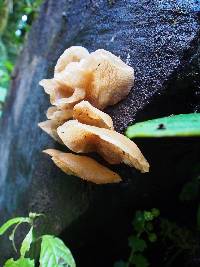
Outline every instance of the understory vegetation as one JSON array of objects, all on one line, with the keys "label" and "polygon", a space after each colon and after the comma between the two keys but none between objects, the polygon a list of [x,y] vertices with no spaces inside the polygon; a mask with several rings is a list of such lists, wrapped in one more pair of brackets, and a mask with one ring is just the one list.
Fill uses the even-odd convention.
[{"label": "understory vegetation", "polygon": [[[133,215],[132,230],[128,239],[126,249],[128,256],[120,255],[113,264],[114,267],[142,267],[155,266],[158,261],[162,267],[168,267],[179,266],[180,262],[183,266],[191,267],[200,266],[200,204],[199,200],[200,186],[200,165],[197,166],[191,166],[191,175],[188,180],[178,192],[176,197],[174,206],[179,212],[161,210],[159,205],[151,208],[137,210]],[[75,267],[75,261],[70,251],[61,239],[47,234],[37,236],[35,229],[39,226],[36,221],[46,216],[40,214],[30,213],[28,217],[23,217],[13,218],[6,222],[0,229],[0,237],[13,227],[9,238],[13,246],[13,258],[6,260],[4,267],[34,267],[38,266],[47,267],[66,266]],[[15,63],[32,24],[38,13],[41,4],[43,0],[0,0],[0,117],[1,115],[10,84]],[[193,113],[191,114],[184,114],[151,120],[128,127],[126,134],[129,138],[155,138],[187,137],[194,138],[200,135],[200,113]],[[25,223],[30,227],[20,246],[16,247],[15,240],[15,233],[18,227]],[[34,252],[35,243],[39,244],[39,253]],[[53,257],[52,262],[46,260]],[[116,1],[108,1],[112,4]]]},{"label": "understory vegetation", "polygon": [[42,0],[0,0],[0,114],[1,116],[3,106],[8,90],[10,84],[11,76],[16,60],[22,48],[24,41],[31,26],[39,10]]},{"label": "understory vegetation", "polygon": [[[12,227],[14,227],[8,239],[12,242],[15,251],[17,254],[17,249],[15,243],[15,234],[18,228],[22,224],[28,224],[29,228],[27,235],[24,238],[21,244],[20,249],[20,254],[18,259],[10,258],[5,262],[4,267],[34,267],[39,265],[37,263],[38,261],[41,267],[47,267],[66,266],[75,267],[75,262],[73,257],[70,251],[62,241],[58,238],[51,235],[38,235],[36,231],[37,226],[36,226],[35,222],[38,217],[42,217],[45,215],[34,213],[30,213],[28,217],[19,217],[8,220],[7,222],[0,227],[0,236],[4,234]],[[39,254],[37,248],[39,242]]]},{"label": "understory vegetation", "polygon": [[[128,241],[128,245],[130,253],[128,258],[119,260],[115,263],[114,267],[128,267],[132,266],[139,267],[143,267],[154,266],[159,263],[159,266],[167,267],[178,266],[188,266],[195,267],[200,265],[200,258],[199,254],[200,246],[200,206],[199,202],[200,178],[200,166],[196,166],[193,177],[189,182],[185,183],[177,196],[177,203],[173,203],[177,206],[181,207],[182,216],[177,212],[179,219],[175,216],[171,219],[171,213],[169,218],[162,214],[166,212],[165,211],[154,208],[150,210],[140,210],[136,211],[132,224],[132,233],[129,237]],[[189,213],[190,215],[189,221],[188,218]]]}]

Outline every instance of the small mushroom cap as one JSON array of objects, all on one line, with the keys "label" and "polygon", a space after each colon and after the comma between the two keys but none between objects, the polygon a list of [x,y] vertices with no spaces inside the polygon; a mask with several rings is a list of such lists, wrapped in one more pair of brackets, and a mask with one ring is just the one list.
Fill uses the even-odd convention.
[{"label": "small mushroom cap", "polygon": [[78,62],[82,59],[86,58],[89,54],[88,50],[83,47],[79,46],[72,46],[64,51],[64,52],[59,58],[55,67],[55,71],[54,73],[56,74],[63,71],[69,63],[74,62]]},{"label": "small mushroom cap", "polygon": [[73,175],[81,178],[88,181],[98,184],[117,183],[121,181],[122,180],[120,176],[116,173],[105,167],[93,159],[86,156],[74,155],[76,154],[68,153],[64,153],[54,149],[48,149],[43,151],[45,153],[51,156],[54,163],[64,172],[70,175]]},{"label": "small mushroom cap", "polygon": [[113,124],[112,118],[107,114],[101,111],[93,106],[87,101],[81,101],[81,102],[75,105],[73,109],[73,118],[78,120],[79,122],[90,125],[102,128],[113,129],[114,129]]},{"label": "small mushroom cap", "polygon": [[62,144],[64,144],[63,143],[57,133],[57,128],[65,122],[72,118],[73,116],[73,111],[69,109],[67,110],[59,110],[55,107],[50,107],[47,111],[47,116],[48,120],[39,123],[38,126],[48,134],[55,140]]},{"label": "small mushroom cap", "polygon": [[46,115],[48,119],[53,120],[58,124],[56,125],[60,125],[62,124],[73,117],[73,111],[72,109],[60,110],[56,107],[54,106],[50,107],[49,107],[47,111]]},{"label": "small mushroom cap", "polygon": [[149,165],[147,161],[135,143],[126,137],[112,130],[105,129],[87,125],[81,123],[76,120],[71,120],[58,127],[57,132],[59,136],[65,145],[71,150],[77,153],[97,152],[107,161],[111,164],[118,164],[123,162],[131,167],[134,167],[142,172],[149,172]]},{"label": "small mushroom cap", "polygon": [[75,89],[71,88],[59,83],[59,82],[54,79],[44,79],[39,82],[39,83],[44,89],[45,92],[50,95],[50,101],[52,105],[55,105],[56,101],[62,98],[67,98],[71,96],[73,94],[74,90]]},{"label": "small mushroom cap", "polygon": [[55,104],[59,109],[67,109],[75,107],[73,106],[75,105],[85,98],[85,90],[81,88],[75,88],[74,92],[73,92],[72,96],[71,96],[67,98],[61,98],[56,101]]},{"label": "small mushroom cap", "polygon": [[133,68],[127,65],[120,59],[118,57],[107,51],[102,49],[99,49],[92,53],[85,60],[85,64],[88,71],[92,75],[90,84],[87,90],[87,98],[92,105],[100,109],[103,109],[108,106],[116,104],[127,96],[131,89],[134,84],[134,72]]},{"label": "small mushroom cap", "polygon": [[54,80],[56,80],[59,84],[65,86],[63,87],[77,88],[75,87],[87,89],[85,88],[87,88],[90,81],[90,74],[86,68],[85,65],[85,61],[84,59],[79,62],[72,62],[67,65],[63,71],[58,73],[54,75]]},{"label": "small mushroom cap", "polygon": [[62,140],[60,138],[57,133],[57,128],[52,120],[48,120],[38,123],[38,126],[49,135],[56,141],[62,144],[63,144]]},{"label": "small mushroom cap", "polygon": [[44,79],[39,82],[39,83],[44,89],[46,93],[50,95],[50,100],[51,104],[56,106],[60,109],[67,109],[72,107],[79,102],[85,98],[86,93],[84,89],[82,88],[73,88],[61,82],[54,78],[55,79]]}]

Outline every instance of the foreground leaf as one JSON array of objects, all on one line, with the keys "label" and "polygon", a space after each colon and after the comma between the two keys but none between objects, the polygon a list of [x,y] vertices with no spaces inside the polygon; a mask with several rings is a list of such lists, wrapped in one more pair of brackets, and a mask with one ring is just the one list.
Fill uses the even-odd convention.
[{"label": "foreground leaf", "polygon": [[149,265],[149,263],[147,259],[141,254],[137,254],[133,256],[132,263],[137,267],[148,267]]},{"label": "foreground leaf", "polygon": [[166,117],[147,121],[134,124],[134,125],[128,127],[126,133],[127,137],[131,138],[138,137],[162,137],[185,136],[200,136],[200,113],[192,113],[190,114],[183,114]]},{"label": "foreground leaf", "polygon": [[129,239],[129,246],[133,248],[134,252],[134,253],[140,251],[138,252],[143,252],[147,246],[145,240],[142,239],[136,236],[130,236]]},{"label": "foreground leaf", "polygon": [[0,227],[0,235],[2,235],[12,226],[16,224],[25,223],[23,222],[29,223],[30,221],[30,219],[29,218],[21,217],[16,217],[18,218],[14,218],[9,220]]},{"label": "foreground leaf", "polygon": [[74,259],[70,251],[60,239],[53,236],[48,235],[44,235],[43,237],[42,235],[42,240],[40,258],[40,267],[63,267],[67,266],[74,267],[76,266]]},{"label": "foreground leaf", "polygon": [[21,257],[24,257],[27,251],[28,252],[30,249],[30,247],[33,240],[33,227],[31,227],[30,231],[28,233],[22,243],[20,251]]},{"label": "foreground leaf", "polygon": [[33,267],[35,266],[34,261],[35,260],[31,260],[27,258],[21,258],[16,261],[12,260],[14,259],[10,259],[5,263],[4,267]]}]

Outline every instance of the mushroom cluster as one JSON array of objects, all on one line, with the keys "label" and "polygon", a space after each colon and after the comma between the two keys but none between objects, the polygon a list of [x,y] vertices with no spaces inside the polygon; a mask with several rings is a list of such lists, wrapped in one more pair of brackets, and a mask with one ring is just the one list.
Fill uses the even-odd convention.
[{"label": "mushroom cluster", "polygon": [[[42,129],[57,141],[66,146],[72,151],[76,153],[83,153],[96,152],[104,158],[108,163],[113,164],[124,163],[143,172],[149,172],[149,165],[136,144],[123,135],[114,130],[112,118],[102,110],[108,106],[113,105],[117,103],[127,96],[134,84],[134,72],[133,68],[125,64],[121,59],[109,52],[102,49],[89,53],[85,48],[78,46],[73,46],[65,50],[65,51],[60,57],[55,67],[53,78],[40,81],[40,85],[44,88],[45,92],[50,95],[50,102],[52,105],[47,111],[47,120],[38,124]],[[54,149],[47,149],[44,152],[50,155],[55,164],[62,170],[69,175],[74,175],[86,180],[99,184],[120,182],[122,180],[120,176],[90,157],[86,156],[69,153],[64,153]]]}]

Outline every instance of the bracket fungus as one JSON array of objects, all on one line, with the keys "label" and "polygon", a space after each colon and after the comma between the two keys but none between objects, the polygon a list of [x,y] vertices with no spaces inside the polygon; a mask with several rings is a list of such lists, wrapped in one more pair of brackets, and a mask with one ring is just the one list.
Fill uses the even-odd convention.
[{"label": "bracket fungus", "polygon": [[[106,50],[100,49],[90,53],[85,48],[78,46],[72,46],[64,51],[58,60],[54,70],[54,77],[51,79],[44,79],[39,83],[44,89],[46,93],[50,95],[50,102],[53,106],[50,107],[47,112],[47,121],[39,123],[40,127],[57,141],[65,145],[74,152],[78,153],[97,152],[110,164],[115,164],[124,163],[143,172],[149,172],[149,164],[135,143],[114,130],[112,118],[107,114],[102,111],[106,107],[117,103],[127,96],[134,84],[134,72],[133,68],[124,63],[121,59]],[[43,151],[51,156],[55,164],[67,174],[72,174],[86,180],[99,184],[121,182],[120,176],[99,163],[90,157],[77,155],[70,153],[64,153],[54,149],[50,149]]]},{"label": "bracket fungus", "polygon": [[68,148],[74,152],[79,153],[97,152],[107,161],[111,164],[117,164],[124,163],[130,166],[130,167],[134,167],[142,172],[149,172],[149,165],[141,152],[135,143],[123,135],[115,131],[88,125],[80,123],[76,120],[71,120],[61,125],[57,130],[59,136],[63,142]]},{"label": "bracket fungus", "polygon": [[73,104],[83,99],[87,100],[96,107],[100,109],[103,109],[108,106],[115,104],[127,96],[134,84],[134,72],[133,68],[127,65],[119,58],[106,50],[100,49],[89,54],[86,49],[74,46],[74,47],[67,49],[59,59],[56,65],[53,79],[45,79],[40,82],[40,85],[44,87],[45,92],[50,95],[50,99],[52,104],[62,108],[66,108],[66,105]]},{"label": "bracket fungus", "polygon": [[82,101],[73,107],[73,118],[78,120],[79,122],[94,126],[100,127],[101,128],[114,129],[113,124],[112,118],[109,115],[94,107],[87,101]]},{"label": "bracket fungus", "polygon": [[117,183],[121,181],[121,177],[116,173],[112,171],[106,167],[102,165],[90,157],[77,155],[70,153],[64,153],[54,149],[48,149],[43,151],[45,153],[51,156],[53,161],[61,170],[70,175],[78,176],[84,180],[90,181],[97,184],[113,183]]}]

